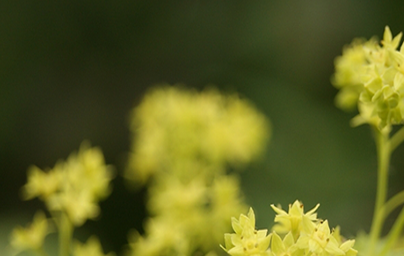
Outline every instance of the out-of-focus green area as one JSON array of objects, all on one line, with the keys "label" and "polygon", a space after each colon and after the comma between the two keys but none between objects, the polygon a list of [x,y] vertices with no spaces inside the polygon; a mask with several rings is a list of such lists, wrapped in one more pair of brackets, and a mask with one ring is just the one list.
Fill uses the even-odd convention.
[{"label": "out-of-focus green area", "polygon": [[[319,217],[328,219],[331,226],[340,225],[345,236],[355,235],[358,230],[368,231],[372,215],[376,178],[376,152],[369,127],[350,128],[349,121],[355,114],[344,113],[335,107],[333,102],[336,91],[330,83],[334,58],[341,54],[343,45],[350,43],[354,37],[382,36],[385,25],[389,25],[394,35],[404,30],[402,19],[404,8],[400,1],[334,1],[328,0],[292,1],[133,1],[121,2],[88,0],[63,2],[37,1],[0,1],[0,10],[0,249],[5,246],[12,227],[18,224],[25,225],[42,205],[36,200],[21,202],[19,191],[26,181],[26,170],[33,163],[41,168],[52,167],[58,159],[67,157],[85,139],[102,148],[108,163],[116,167],[117,177],[114,182],[114,191],[108,199],[101,203],[102,215],[98,221],[89,221],[78,234],[86,239],[90,233],[97,233],[107,250],[120,251],[130,228],[141,229],[144,216],[144,191],[131,191],[126,188],[121,176],[130,142],[128,123],[129,112],[141,99],[148,87],[162,82],[181,83],[200,89],[210,83],[225,92],[237,92],[249,99],[272,120],[273,135],[267,153],[258,163],[248,166],[241,176],[247,202],[255,208],[259,229],[272,225],[274,214],[268,205],[280,203],[285,207],[296,199],[302,200],[308,209],[320,202]],[[392,156],[390,195],[404,189],[404,150],[401,146]]]}]

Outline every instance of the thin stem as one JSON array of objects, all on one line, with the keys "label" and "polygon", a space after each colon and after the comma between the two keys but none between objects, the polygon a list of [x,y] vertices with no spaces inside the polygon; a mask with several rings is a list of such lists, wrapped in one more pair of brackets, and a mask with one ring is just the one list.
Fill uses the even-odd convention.
[{"label": "thin stem", "polygon": [[400,213],[394,224],[387,237],[386,243],[385,244],[381,252],[380,256],[384,256],[390,250],[392,246],[394,246],[396,242],[399,237],[404,226],[404,208],[403,208]]},{"label": "thin stem", "polygon": [[404,127],[402,127],[392,136],[390,141],[391,141],[390,149],[392,153],[404,140]]},{"label": "thin stem", "polygon": [[371,254],[374,253],[375,247],[380,235],[383,224],[383,216],[384,214],[383,207],[386,200],[387,193],[388,179],[388,170],[390,159],[391,154],[389,138],[389,133],[381,131],[375,129],[376,140],[378,161],[377,189],[376,196],[376,200],[373,219],[372,222],[370,234],[370,246],[369,251]]},{"label": "thin stem", "polygon": [[70,254],[70,246],[73,229],[72,223],[70,221],[67,215],[65,215],[67,214],[62,212],[60,215],[59,236],[59,256],[69,256]]},{"label": "thin stem", "polygon": [[402,204],[404,204],[404,190],[403,190],[388,200],[384,206],[384,219],[396,208]]}]

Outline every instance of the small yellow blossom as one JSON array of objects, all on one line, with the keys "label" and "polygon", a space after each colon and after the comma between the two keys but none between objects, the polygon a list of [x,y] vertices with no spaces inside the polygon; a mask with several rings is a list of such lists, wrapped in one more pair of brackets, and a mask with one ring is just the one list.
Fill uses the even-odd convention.
[{"label": "small yellow blossom", "polygon": [[345,255],[345,251],[339,248],[339,244],[336,238],[331,234],[327,219],[316,224],[315,224],[308,218],[303,218],[303,231],[297,242],[297,246],[302,249],[308,250],[309,252],[319,256],[322,255],[326,256],[331,255]]},{"label": "small yellow blossom", "polygon": [[187,238],[187,233],[183,231],[184,225],[179,225],[179,222],[172,221],[159,217],[157,218],[148,219],[145,229],[147,235],[142,236],[136,231],[131,232],[128,239],[130,248],[129,255],[138,256],[136,255],[149,256],[172,255],[190,255],[191,242],[195,242]]},{"label": "small yellow blossom", "polygon": [[18,251],[30,250],[37,251],[41,249],[43,245],[45,237],[49,232],[48,224],[48,220],[43,212],[37,212],[34,217],[33,221],[27,228],[19,227],[15,228],[12,232],[11,237],[11,241],[10,243],[12,247]]},{"label": "small yellow blossom", "polygon": [[316,211],[320,205],[318,204],[312,209],[306,213],[304,213],[304,204],[297,200],[291,205],[289,205],[289,210],[287,212],[278,207],[271,205],[272,209],[278,214],[275,217],[275,222],[277,223],[273,228],[274,231],[281,234],[285,234],[291,231],[295,240],[296,240],[302,230],[302,226],[303,216],[311,221],[315,221],[317,219],[317,215]]},{"label": "small yellow blossom", "polygon": [[110,182],[113,177],[113,172],[112,167],[105,164],[103,155],[100,149],[96,147],[91,148],[87,142],[83,142],[78,153],[79,154],[72,153],[66,162],[66,167],[65,165],[67,179],[69,180],[69,184],[66,186],[70,186],[77,191],[85,191],[89,193],[91,197],[97,200],[105,198],[111,191]]},{"label": "small yellow blossom", "polygon": [[232,222],[233,230],[236,232],[231,234],[229,233],[225,233],[225,247],[221,246],[227,253],[233,256],[263,256],[270,255],[270,251],[268,249],[270,242],[271,238],[271,234],[267,236],[267,229],[257,231],[255,228],[255,216],[254,212],[251,207],[247,216],[242,214],[240,216],[238,220],[233,217]]},{"label": "small yellow blossom", "polygon": [[94,236],[93,236],[89,238],[85,244],[81,244],[80,242],[76,242],[74,246],[73,252],[73,256],[115,256],[115,253],[111,252],[107,254],[103,253],[102,247],[98,239]]},{"label": "small yellow blossom", "polygon": [[219,161],[226,160],[230,163],[246,163],[250,162],[260,154],[268,140],[269,123],[263,115],[255,110],[251,103],[236,96],[227,96],[225,108],[221,110],[221,117],[211,123],[202,142],[202,147],[203,153],[207,155],[212,161]]},{"label": "small yellow blossom", "polygon": [[208,197],[207,192],[208,188],[203,179],[195,178],[191,181],[185,183],[180,181],[175,177],[166,177],[165,182],[151,188],[150,195],[150,199],[147,206],[151,214],[160,220],[164,220],[170,223],[176,223],[179,229],[183,232],[190,238],[195,237],[199,230],[204,229],[203,221],[206,217],[205,212],[205,208],[207,204]]},{"label": "small yellow blossom", "polygon": [[211,209],[206,215],[207,226],[210,223],[216,223],[208,229],[201,230],[201,233],[206,234],[203,244],[211,245],[212,249],[213,243],[218,244],[223,238],[223,233],[231,231],[231,220],[228,216],[235,216],[242,212],[246,212],[248,208],[242,201],[241,190],[238,180],[234,176],[228,175],[215,178],[213,185],[209,191],[209,197]]},{"label": "small yellow blossom", "polygon": [[47,205],[50,211],[62,211],[66,213],[70,220],[73,225],[77,226],[82,226],[87,219],[94,219],[98,216],[100,211],[99,207],[96,202],[91,195],[91,194],[85,191],[68,191],[59,193],[48,200]]},{"label": "small yellow blossom", "polygon": [[401,40],[402,34],[402,32],[401,32],[393,38],[390,28],[387,26],[386,25],[385,30],[383,36],[383,41],[382,39],[381,43],[386,49],[390,50],[394,50],[398,47]]},{"label": "small yellow blossom", "polygon": [[[169,243],[170,246],[178,247],[178,244],[189,244],[194,247],[190,249],[197,248],[206,251],[216,247],[218,243],[222,240],[224,232],[229,232],[231,228],[230,216],[235,215],[246,208],[240,199],[241,193],[236,177],[220,175],[213,180],[213,184],[208,183],[203,175],[195,177],[192,181],[186,182],[180,181],[177,177],[161,175],[150,189],[150,198],[148,204],[148,208],[150,212],[154,217],[146,221],[146,236],[138,241],[136,248],[137,253],[143,254],[149,251],[148,246],[150,240],[154,240],[157,235],[162,233],[163,228],[155,229],[153,223],[158,223],[162,226],[169,225],[170,230],[167,232],[173,232],[171,223],[175,223],[175,232],[178,237],[182,237],[182,242]],[[160,248],[166,248],[167,245]],[[174,238],[171,234],[170,238]]]},{"label": "small yellow blossom", "polygon": [[291,232],[287,233],[283,239],[282,241],[281,237],[275,232],[272,233],[271,246],[271,252],[273,256],[303,256],[304,254],[304,250],[299,249],[296,245],[293,236]]},{"label": "small yellow blossom", "polygon": [[32,198],[39,197],[44,200],[45,200],[59,189],[62,180],[62,176],[60,171],[59,164],[57,164],[54,169],[48,172],[43,171],[39,168],[35,166],[30,167],[28,171],[28,180],[27,184],[23,187],[22,192],[23,198],[27,200]]},{"label": "small yellow blossom", "polygon": [[105,164],[103,155],[100,149],[96,147],[91,148],[87,142],[83,142],[78,153],[72,153],[66,161],[58,161],[54,168],[45,173],[37,167],[31,167],[28,172],[28,182],[23,188],[23,195],[25,199],[30,199],[38,196],[42,201],[43,199],[49,211],[58,211],[65,212],[72,223],[76,226],[80,226],[88,219],[93,219],[99,215],[99,211],[98,201],[108,196],[111,190],[110,182],[113,177],[113,172],[112,167]]},{"label": "small yellow blossom", "polygon": [[358,252],[357,250],[353,248],[354,244],[355,244],[355,240],[347,240],[343,237],[341,236],[340,231],[340,227],[338,226],[332,230],[332,236],[335,238],[339,245],[339,248],[343,251],[344,251],[346,256],[356,256]]},{"label": "small yellow blossom", "polygon": [[332,78],[333,85],[340,90],[336,97],[335,101],[337,106],[338,107],[344,110],[353,110],[357,105],[360,94],[364,88],[363,81],[364,79],[363,74],[366,70],[368,51],[372,50],[374,51],[377,47],[377,43],[375,39],[372,39],[366,42],[364,39],[354,39],[351,45],[344,47],[342,56],[337,57],[335,61],[335,72]]}]

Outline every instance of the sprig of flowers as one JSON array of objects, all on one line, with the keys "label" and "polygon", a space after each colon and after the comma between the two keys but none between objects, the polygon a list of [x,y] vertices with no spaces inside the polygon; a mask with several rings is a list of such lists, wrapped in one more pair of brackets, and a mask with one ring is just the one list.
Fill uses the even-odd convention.
[{"label": "sprig of flowers", "polygon": [[73,256],[81,256],[85,250],[94,252],[93,256],[104,256],[98,248],[99,241],[95,237],[91,239],[84,246],[76,242],[72,251],[72,244],[71,242],[74,228],[83,225],[87,219],[94,219],[99,215],[100,211],[98,204],[99,200],[106,198],[111,191],[110,182],[113,177],[113,170],[111,166],[105,164],[103,155],[100,149],[96,147],[91,148],[88,142],[83,142],[78,153],[72,153],[66,161],[58,161],[54,167],[50,170],[44,171],[35,166],[30,167],[28,171],[28,181],[22,189],[23,198],[27,200],[38,197],[45,205],[52,218],[47,218],[43,212],[36,213],[32,224],[26,228],[19,227],[13,230],[11,237],[11,246],[15,249],[17,253],[21,251],[32,251],[43,256],[47,255],[43,247],[46,235],[51,231],[48,227],[50,223],[53,223],[59,235],[59,244],[60,256],[69,256],[73,252]]},{"label": "sprig of flowers", "polygon": [[230,218],[247,208],[242,199],[238,178],[234,175],[226,173],[227,166],[249,163],[262,153],[269,138],[269,121],[246,100],[236,95],[225,95],[213,89],[200,92],[189,90],[176,86],[162,85],[148,92],[144,99],[132,112],[131,120],[133,137],[132,149],[126,174],[127,178],[139,186],[148,183],[148,199],[147,207],[151,217],[145,221],[145,232],[142,236],[137,232],[130,233],[129,242],[129,255],[157,256],[215,254],[224,232],[229,231],[231,227]]},{"label": "sprig of flowers", "polygon": [[382,256],[388,254],[397,243],[404,227],[404,209],[403,207],[391,230],[383,243],[380,238],[383,225],[387,215],[404,203],[404,190],[389,199],[387,198],[389,165],[392,153],[404,140],[404,127],[393,133],[393,125],[402,125],[404,121],[404,44],[397,50],[401,41],[402,33],[393,37],[390,28],[386,26],[380,45],[375,38],[368,41],[356,38],[352,44],[344,48],[343,55],[338,57],[335,62],[335,73],[333,77],[333,84],[340,90],[336,98],[337,106],[343,109],[349,109],[357,105],[359,113],[351,122],[354,126],[367,123],[373,128],[377,148],[378,160],[378,169],[377,190],[374,214],[368,244],[365,250],[370,255],[378,255]]},{"label": "sprig of flowers", "polygon": [[16,253],[29,250],[33,251],[40,255],[44,255],[43,246],[45,237],[50,231],[49,225],[49,221],[43,212],[39,211],[35,215],[32,223],[28,226],[26,228],[22,227],[16,227],[12,232],[11,246],[16,250]]},{"label": "sprig of flowers", "polygon": [[343,109],[352,109],[356,104],[358,105],[359,115],[352,120],[353,125],[368,123],[382,130],[384,129],[390,131],[393,124],[402,124],[404,116],[404,47],[401,47],[400,52],[396,50],[399,45],[402,34],[393,37],[389,27],[386,27],[380,46],[374,38],[367,41],[360,39],[355,39],[352,44],[344,49],[343,55],[337,58],[335,62],[336,71],[333,79],[333,83],[340,91],[336,98],[337,106]]},{"label": "sprig of flowers", "polygon": [[232,234],[228,233],[225,234],[225,247],[221,246],[227,253],[233,256],[244,255],[256,255],[262,256],[269,255],[267,249],[269,246],[271,238],[271,235],[267,235],[268,230],[265,229],[261,230],[255,230],[255,216],[254,212],[251,207],[247,216],[242,214],[240,215],[239,219],[232,217],[232,226],[235,233]]},{"label": "sprig of flowers", "polygon": [[292,205],[289,205],[289,211],[287,212],[278,207],[271,205],[276,213],[274,226],[271,233],[267,235],[267,230],[255,230],[255,216],[251,207],[248,216],[241,214],[239,220],[232,218],[232,225],[235,233],[225,233],[225,246],[221,247],[229,254],[233,256],[307,256],[311,255],[322,256],[356,256],[358,251],[353,248],[355,240],[345,240],[339,233],[339,228],[331,230],[327,220],[317,219],[317,213],[315,213],[319,205],[315,206],[310,212],[304,213],[302,203],[296,200]]},{"label": "sprig of flowers", "polygon": [[270,124],[267,118],[255,109],[251,102],[241,98],[237,94],[227,95],[222,94],[215,89],[211,89],[200,92],[193,90],[181,89],[181,86],[160,85],[147,93],[143,101],[132,111],[131,120],[131,130],[133,135],[128,167],[125,176],[138,184],[143,184],[156,172],[160,173],[165,171],[172,172],[177,171],[176,175],[184,179],[195,176],[202,171],[215,173],[224,172],[227,164],[235,165],[250,162],[262,153],[269,139]]}]

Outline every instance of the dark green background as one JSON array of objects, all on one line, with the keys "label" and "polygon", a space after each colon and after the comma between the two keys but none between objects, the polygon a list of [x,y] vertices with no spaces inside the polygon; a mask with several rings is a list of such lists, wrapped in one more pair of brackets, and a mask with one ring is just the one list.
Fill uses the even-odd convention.
[{"label": "dark green background", "polygon": [[[374,145],[369,127],[349,128],[349,119],[355,115],[344,113],[333,106],[333,99],[336,93],[330,82],[334,58],[341,53],[342,47],[356,37],[382,36],[385,25],[389,25],[394,34],[404,30],[404,5],[399,1],[336,1],[330,0],[240,1],[197,1],[191,0],[167,1],[0,1],[0,234],[0,247],[5,245],[12,225],[25,224],[42,204],[37,200],[22,202],[19,196],[19,189],[26,181],[26,171],[29,165],[34,164],[42,168],[53,166],[57,159],[65,158],[85,139],[102,148],[108,163],[116,167],[118,175],[113,183],[114,191],[108,199],[101,203],[102,215],[98,222],[90,221],[80,231],[83,238],[92,233],[97,233],[107,249],[119,251],[126,242],[126,234],[130,228],[141,229],[144,212],[143,199],[144,191],[136,192],[126,188],[120,175],[125,165],[126,153],[129,149],[128,113],[141,99],[148,87],[157,83],[183,83],[190,87],[201,88],[210,83],[226,92],[238,92],[250,100],[272,120],[273,136],[267,153],[260,161],[249,166],[242,174],[242,183],[247,202],[256,209],[259,228],[270,227],[274,215],[268,205],[279,202],[285,206],[297,199],[303,200],[307,210],[320,202],[319,217],[328,219],[332,226],[341,225],[343,234],[355,235],[358,230],[368,230],[372,214],[376,177],[376,162]],[[404,150],[401,146],[393,156],[390,195],[404,188]]]}]

